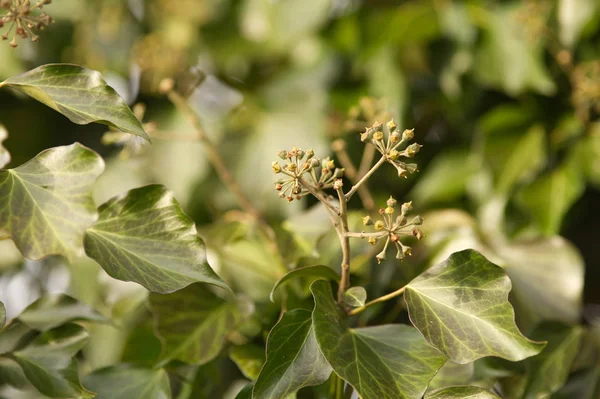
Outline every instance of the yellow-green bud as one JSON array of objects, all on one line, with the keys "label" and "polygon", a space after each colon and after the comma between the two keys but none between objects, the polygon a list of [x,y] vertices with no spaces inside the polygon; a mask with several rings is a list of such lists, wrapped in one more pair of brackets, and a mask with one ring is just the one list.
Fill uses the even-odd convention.
[{"label": "yellow-green bud", "polygon": [[389,158],[392,160],[397,160],[399,158],[400,154],[400,152],[396,150],[393,150],[389,152]]},{"label": "yellow-green bud", "polygon": [[403,204],[401,209],[401,213],[404,215],[411,211],[412,209],[412,201],[411,201]]},{"label": "yellow-green bud", "polygon": [[345,170],[344,168],[336,168],[334,173],[332,177],[340,179],[339,178],[343,177]]},{"label": "yellow-green bud", "polygon": [[326,168],[329,170],[333,170],[335,167],[335,162],[332,160],[328,160],[327,165],[326,163]]},{"label": "yellow-green bud", "polygon": [[383,125],[379,122],[375,122],[372,127],[376,132],[382,132],[383,130]]},{"label": "yellow-green bud", "polygon": [[396,122],[392,119],[387,123],[388,130],[389,128],[390,133],[394,132],[396,130],[397,126]]},{"label": "yellow-green bud", "polygon": [[402,141],[409,141],[413,139],[414,135],[414,129],[405,129],[402,135]]},{"label": "yellow-green bud", "polygon": [[278,162],[272,162],[272,168],[275,174],[282,172],[281,171],[281,167]]},{"label": "yellow-green bud", "polygon": [[297,170],[297,166],[296,163],[291,163],[286,166],[287,170],[293,172]]},{"label": "yellow-green bud", "polygon": [[333,188],[336,190],[338,190],[342,188],[343,186],[343,180],[341,179],[336,179],[333,184]]},{"label": "yellow-green bud", "polygon": [[371,217],[369,216],[364,216],[362,220],[364,225],[367,226],[373,225],[373,221]]},{"label": "yellow-green bud", "polygon": [[395,207],[397,203],[397,202],[391,195],[390,197],[386,203],[388,207]]},{"label": "yellow-green bud", "polygon": [[399,143],[401,139],[401,135],[397,132],[395,132],[390,135],[390,141],[394,144]]},{"label": "yellow-green bud", "polygon": [[423,221],[423,218],[420,216],[418,215],[414,217],[411,223],[414,225],[422,225]]},{"label": "yellow-green bud", "polygon": [[412,144],[406,148],[405,152],[407,157],[412,157],[417,153],[418,153],[420,149],[422,146],[416,143],[414,143]]},{"label": "yellow-green bud", "polygon": [[306,153],[307,159],[312,159],[314,156],[315,155],[313,150],[311,149],[309,149]]},{"label": "yellow-green bud", "polygon": [[376,254],[376,258],[378,262],[379,265],[382,261],[386,260],[386,252],[384,248],[377,256]]},{"label": "yellow-green bud", "polygon": [[312,158],[310,161],[310,165],[312,168],[316,168],[320,166],[320,164],[321,164],[319,160],[315,158]]},{"label": "yellow-green bud", "polygon": [[300,149],[297,152],[297,157],[300,161],[301,160],[303,159],[305,155],[305,151],[304,151]]},{"label": "yellow-green bud", "polygon": [[288,153],[286,150],[283,150],[278,153],[279,158],[281,158],[283,160],[287,159]]},{"label": "yellow-green bud", "polygon": [[385,226],[383,222],[382,221],[379,221],[375,222],[374,226],[376,230],[383,230]]},{"label": "yellow-green bud", "polygon": [[389,207],[385,208],[385,213],[389,215],[393,214],[394,213],[394,209],[395,208],[387,206]]},{"label": "yellow-green bud", "polygon": [[376,246],[377,241],[375,237],[370,237],[368,241],[369,243],[370,244],[374,246],[375,244]]}]

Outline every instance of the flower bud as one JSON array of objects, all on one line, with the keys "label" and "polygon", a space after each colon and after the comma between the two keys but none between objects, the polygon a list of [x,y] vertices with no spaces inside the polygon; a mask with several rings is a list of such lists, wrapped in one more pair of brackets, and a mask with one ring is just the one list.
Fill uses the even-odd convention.
[{"label": "flower bud", "polygon": [[376,255],[376,258],[379,265],[382,261],[386,260],[386,251],[385,249],[380,252],[380,253]]},{"label": "flower bud", "polygon": [[295,163],[290,163],[286,165],[287,170],[291,172],[293,172],[297,170],[297,164]]},{"label": "flower bud", "polygon": [[382,132],[383,130],[383,125],[379,122],[376,121],[373,125],[372,128],[375,132]]},{"label": "flower bud", "polygon": [[395,132],[390,135],[390,139],[391,143],[396,144],[400,142],[401,138],[401,137],[400,133],[396,132]]},{"label": "flower bud", "polygon": [[410,163],[405,165],[407,169],[408,172],[412,174],[413,173],[417,171],[418,171],[418,165],[414,163]]},{"label": "flower bud", "polygon": [[397,202],[391,195],[390,197],[386,203],[388,207],[395,207],[397,203]]},{"label": "flower bud", "polygon": [[283,187],[282,184],[276,183],[275,188],[277,191],[281,191]]},{"label": "flower bud", "polygon": [[272,168],[275,174],[281,173],[281,167],[278,162],[272,162]]},{"label": "flower bud", "polygon": [[399,158],[400,154],[400,152],[396,150],[391,150],[388,155],[389,159],[393,160],[397,160]]},{"label": "flower bud", "polygon": [[368,226],[375,224],[370,216],[366,216],[362,218],[363,224],[363,225]]},{"label": "flower bud", "polygon": [[383,132],[379,131],[378,131],[374,133],[373,138],[378,141],[382,141],[384,137],[384,136]]},{"label": "flower bud", "polygon": [[402,141],[409,141],[413,139],[414,137],[414,129],[405,129],[402,135]]},{"label": "flower bud", "polygon": [[394,209],[395,208],[387,206],[389,207],[385,208],[385,213],[389,215],[393,214],[394,213]]},{"label": "flower bud", "polygon": [[320,162],[318,159],[314,158],[313,157],[310,161],[310,165],[313,169],[319,167],[321,163]]},{"label": "flower bud", "polygon": [[297,157],[300,161],[301,160],[303,159],[305,155],[305,151],[304,151],[300,149],[297,152]]},{"label": "flower bud", "polygon": [[396,259],[401,260],[403,260],[405,257],[404,252],[403,254],[402,247],[400,246],[398,246],[397,250]]},{"label": "flower bud", "polygon": [[412,205],[412,201],[410,201],[405,203],[404,203],[401,208],[401,213],[404,215],[408,213],[413,209]]},{"label": "flower bud", "polygon": [[287,159],[288,153],[286,150],[283,150],[279,152],[278,155],[280,159],[285,160]]},{"label": "flower bud", "polygon": [[313,150],[312,149],[308,149],[310,150],[306,151],[306,155],[308,160],[309,160],[313,158],[315,154]]},{"label": "flower bud", "polygon": [[406,217],[402,214],[396,218],[396,224],[400,225],[398,226],[403,226],[405,225],[407,221]]},{"label": "flower bud", "polygon": [[391,241],[395,243],[399,242],[400,238],[398,234],[392,234],[390,237]]},{"label": "flower bud", "polygon": [[338,190],[342,188],[343,186],[343,180],[341,179],[336,179],[333,184],[333,188],[336,190]]},{"label": "flower bud", "polygon": [[397,126],[396,122],[392,119],[387,123],[387,126],[389,130],[390,133],[394,132],[396,130]]},{"label": "flower bud", "polygon": [[406,156],[410,158],[417,154],[422,146],[416,143],[414,143],[409,146],[405,149]]},{"label": "flower bud", "polygon": [[368,241],[369,243],[370,244],[374,246],[375,244],[376,246],[377,241],[375,237],[370,237]]},{"label": "flower bud", "polygon": [[301,194],[302,190],[300,186],[299,185],[295,185],[297,186],[294,186],[292,190],[292,194],[297,195]]},{"label": "flower bud", "polygon": [[334,173],[333,177],[338,179],[342,177],[343,177],[345,170],[344,168],[336,168]]},{"label": "flower bud", "polygon": [[423,234],[421,230],[417,228],[414,228],[412,231],[412,235],[418,239],[419,240],[421,240],[423,236]]},{"label": "flower bud", "polygon": [[423,218],[420,216],[418,215],[414,217],[411,223],[414,225],[422,225],[423,221]]},{"label": "flower bud", "polygon": [[332,160],[328,160],[327,165],[326,163],[326,168],[329,170],[333,170],[335,167],[335,162]]},{"label": "flower bud", "polygon": [[385,226],[383,222],[382,221],[379,221],[375,222],[374,226],[376,230],[383,230]]}]

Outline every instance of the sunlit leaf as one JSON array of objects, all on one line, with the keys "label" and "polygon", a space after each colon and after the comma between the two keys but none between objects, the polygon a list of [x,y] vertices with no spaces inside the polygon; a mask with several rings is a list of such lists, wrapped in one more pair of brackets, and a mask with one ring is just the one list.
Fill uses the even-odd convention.
[{"label": "sunlit leaf", "polygon": [[548,345],[540,355],[531,358],[526,361],[526,368],[528,372],[528,382],[526,390],[526,398],[532,398],[550,394],[555,392],[565,384],[569,375],[574,361],[580,346],[583,330],[580,326],[568,327],[553,323],[542,323],[532,334],[534,338],[547,340]]},{"label": "sunlit leaf", "polygon": [[8,134],[4,126],[0,124],[0,168],[4,168],[9,162],[10,164],[11,158],[9,151],[3,146],[2,142],[8,138]]},{"label": "sunlit leaf", "polygon": [[445,357],[438,351],[427,344],[420,333],[410,326],[397,324],[353,329],[348,328],[345,314],[335,303],[330,283],[324,280],[317,280],[310,286],[315,300],[315,308],[313,312],[313,323],[316,339],[323,354],[338,375],[353,386],[360,396],[365,399],[406,398],[420,399],[424,393],[429,382],[445,361]]},{"label": "sunlit leaf", "polygon": [[457,386],[453,387],[450,387],[439,389],[430,393],[426,395],[424,399],[500,399],[500,397],[494,394],[489,391],[479,387],[471,386]]},{"label": "sunlit leaf", "polygon": [[32,97],[64,115],[73,122],[79,124],[86,124],[94,122],[102,123],[147,139],[148,137],[139,121],[116,91],[106,84],[99,72],[87,69],[80,66],[67,64],[48,64],[8,79],[0,83],[0,87],[4,86],[16,89]]},{"label": "sunlit leaf", "polygon": [[367,293],[364,287],[351,287],[343,293],[342,300],[343,298],[344,303],[352,307],[357,307],[364,306],[367,298]]},{"label": "sunlit leaf", "polygon": [[78,143],[68,146],[56,147],[44,151],[25,164],[13,169],[0,171],[0,230],[7,232],[12,238],[18,248],[26,257],[36,260],[52,255],[63,255],[70,258],[83,255],[83,235],[86,228],[93,224],[97,217],[96,207],[91,196],[92,185],[105,168],[102,158],[94,152]]},{"label": "sunlit leaf", "polygon": [[229,333],[236,328],[251,310],[250,306],[247,302],[239,300],[224,300],[217,296],[201,284],[194,284],[174,293],[165,295],[151,293],[149,298],[151,309],[155,323],[155,330],[163,345],[162,361],[179,360],[188,364],[199,365],[204,364],[215,358],[221,351]]},{"label": "sunlit leaf", "polygon": [[168,375],[163,369],[147,369],[131,368],[124,366],[117,366],[98,370],[84,378],[84,384],[96,393],[95,399],[169,399],[172,397]]},{"label": "sunlit leaf", "polygon": [[293,279],[302,277],[309,278],[313,280],[318,279],[325,279],[335,281],[339,280],[339,276],[334,270],[327,266],[317,265],[319,266],[309,266],[295,269],[289,272],[280,279],[274,286],[272,290],[270,295],[271,301],[275,302],[274,301],[274,296],[275,292],[280,286],[289,281]]},{"label": "sunlit leaf", "polygon": [[232,346],[229,351],[229,357],[238,367],[245,377],[251,380],[256,380],[266,360],[264,347],[253,344],[247,344],[243,345]]},{"label": "sunlit leaf", "polygon": [[11,358],[17,362],[30,382],[42,393],[53,398],[62,398],[85,399],[94,397],[93,393],[84,388],[79,381],[77,363],[73,356],[86,344],[88,336],[87,332],[83,327],[73,324],[67,324],[43,333],[25,348],[11,354]]},{"label": "sunlit leaf", "polygon": [[445,261],[431,268],[409,283],[404,296],[412,323],[422,332],[428,342],[446,354],[450,360],[462,364],[468,363],[485,356],[494,356],[516,361],[538,354],[546,344],[531,341],[522,335],[516,326],[514,311],[508,300],[508,294],[511,289],[511,283],[503,270],[490,262],[477,252],[472,250],[466,250],[453,254]]},{"label": "sunlit leaf", "polygon": [[284,397],[306,386],[314,386],[325,382],[331,374],[332,369],[323,356],[317,343],[312,325],[311,311],[295,310],[286,313],[275,327],[271,330],[267,343],[267,360],[255,384],[253,397],[257,399],[272,399]]},{"label": "sunlit leaf", "polygon": [[579,38],[587,23],[595,17],[595,11],[598,10],[598,3],[594,0],[560,0],[558,3],[558,20],[560,28],[559,37],[563,44],[570,47],[574,45]]},{"label": "sunlit leaf", "polygon": [[163,186],[151,185],[132,190],[120,197],[113,198],[99,208],[100,215],[98,222],[86,231],[84,243],[86,254],[97,262],[113,277],[120,280],[137,282],[152,292],[169,293],[181,289],[195,282],[203,282],[215,285],[225,289],[230,289],[214,272],[207,263],[203,241],[197,235],[196,228],[192,220],[183,213],[172,193]]},{"label": "sunlit leaf", "polygon": [[39,299],[28,307],[19,315],[19,319],[33,329],[42,330],[47,330],[52,329],[70,321],[83,320],[101,322],[105,322],[108,320],[95,310],[73,298],[63,294],[50,294]]}]

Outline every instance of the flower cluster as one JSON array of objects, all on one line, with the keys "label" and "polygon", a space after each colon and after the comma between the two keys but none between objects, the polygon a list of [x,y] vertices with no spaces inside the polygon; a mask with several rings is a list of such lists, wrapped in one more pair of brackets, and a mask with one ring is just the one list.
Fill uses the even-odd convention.
[{"label": "flower cluster", "polygon": [[32,14],[37,10],[42,9],[44,5],[50,4],[52,0],[39,0],[36,4],[32,5],[30,0],[0,0],[0,7],[8,11],[7,13],[0,17],[0,29],[5,25],[9,25],[8,31],[1,36],[2,40],[7,40],[15,27],[10,46],[14,48],[18,46],[17,39],[17,35],[23,39],[30,37],[33,42],[38,42],[39,36],[33,31],[38,30],[42,30],[52,22],[52,17],[43,12],[38,15]]},{"label": "flower cluster", "polygon": [[400,160],[400,158],[412,158],[417,154],[422,146],[416,143],[411,144],[402,150],[399,149],[414,138],[414,129],[406,129],[401,133],[397,131],[398,127],[393,119],[388,122],[384,128],[383,124],[376,122],[372,127],[368,127],[365,132],[361,133],[361,141],[373,144],[376,148],[386,159],[390,163],[396,167],[399,177],[406,177],[408,173],[414,173],[417,169],[417,165],[413,163],[406,163]]},{"label": "flower cluster", "polygon": [[336,180],[341,178],[344,173],[344,169],[336,167],[335,162],[328,157],[321,160],[315,157],[313,149],[306,151],[294,147],[289,151],[283,150],[277,155],[286,162],[283,166],[277,161],[272,162],[272,168],[275,174],[281,174],[286,176],[279,179],[275,184],[275,188],[279,193],[280,198],[285,198],[290,202],[297,200],[311,192],[311,189],[320,190],[328,189],[333,187]]},{"label": "flower cluster", "polygon": [[369,237],[369,244],[376,245],[379,240],[385,238],[386,240],[383,250],[375,257],[379,263],[386,259],[386,254],[390,241],[396,246],[397,252],[396,258],[400,260],[404,259],[406,255],[411,255],[411,247],[403,244],[400,240],[400,236],[413,236],[420,240],[423,236],[422,232],[417,226],[422,225],[423,219],[417,215],[408,223],[407,215],[412,209],[412,202],[408,202],[401,205],[400,214],[394,219],[394,215],[396,211],[397,202],[392,196],[387,200],[386,207],[379,210],[382,219],[374,222],[369,215],[362,219],[365,226],[373,226],[376,231],[375,233],[364,234],[363,238]]}]

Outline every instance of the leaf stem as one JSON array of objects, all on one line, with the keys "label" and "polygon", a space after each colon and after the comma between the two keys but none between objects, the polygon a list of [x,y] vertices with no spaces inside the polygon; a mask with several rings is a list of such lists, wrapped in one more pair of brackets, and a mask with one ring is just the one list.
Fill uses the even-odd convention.
[{"label": "leaf stem", "polygon": [[388,231],[381,231],[377,232],[373,232],[369,233],[361,232],[347,232],[344,234],[348,237],[355,238],[368,238],[372,237],[376,238],[380,238],[390,234]]},{"label": "leaf stem", "polygon": [[382,156],[380,160],[357,182],[345,196],[346,200],[348,201],[361,186],[361,185],[365,183],[378,168],[386,162],[386,157]]},{"label": "leaf stem", "polygon": [[351,316],[356,315],[362,312],[367,308],[378,303],[384,302],[388,300],[392,299],[403,294],[407,287],[408,286],[404,286],[399,289],[386,295],[382,296],[371,301],[365,304],[364,306],[356,308],[347,313]]},{"label": "leaf stem", "polygon": [[189,105],[184,97],[183,97],[172,88],[165,93],[170,101],[174,104],[176,108],[185,114],[197,132],[198,138],[204,145],[208,153],[211,163],[215,169],[220,179],[228,189],[236,198],[243,210],[257,219],[262,219],[262,214],[249,200],[243,192],[241,188],[227,167],[223,159],[210,139],[206,134],[204,130],[199,116]]},{"label": "leaf stem", "polygon": [[338,291],[338,302],[342,304],[343,294],[350,286],[350,237],[346,234],[349,232],[347,208],[347,201],[341,186],[336,188],[340,203],[340,213],[339,215],[341,224],[340,227],[340,238],[342,246],[342,252],[341,275]]},{"label": "leaf stem", "polygon": [[338,216],[340,216],[340,210],[330,203],[324,193],[318,190],[317,190],[302,178],[298,176],[297,178],[299,183],[309,191],[310,193]]}]

